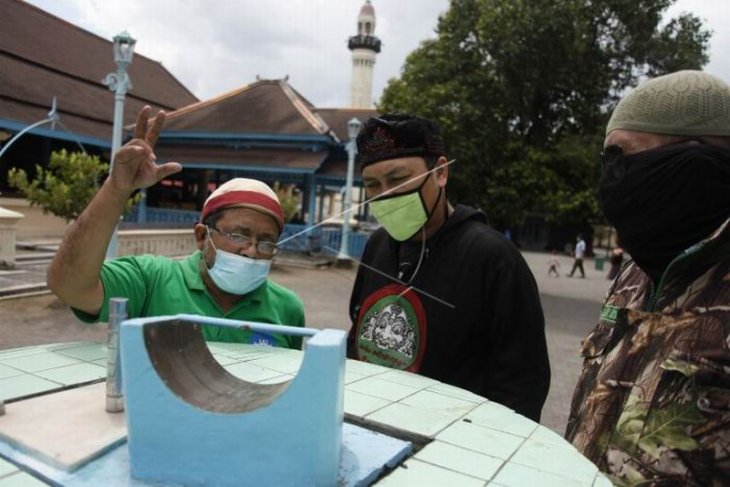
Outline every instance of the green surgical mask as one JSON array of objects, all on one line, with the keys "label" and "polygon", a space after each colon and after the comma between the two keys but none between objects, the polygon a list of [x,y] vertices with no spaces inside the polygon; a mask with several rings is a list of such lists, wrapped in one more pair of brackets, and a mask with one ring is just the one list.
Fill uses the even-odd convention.
[{"label": "green surgical mask", "polygon": [[[420,190],[428,179],[427,177],[419,187],[411,191],[389,195],[369,201],[370,209],[376,219],[385,229],[392,238],[398,241],[406,241],[413,237],[429,220],[433,212],[433,208],[429,212],[422,197]],[[441,187],[439,192],[436,202],[441,197]]]}]

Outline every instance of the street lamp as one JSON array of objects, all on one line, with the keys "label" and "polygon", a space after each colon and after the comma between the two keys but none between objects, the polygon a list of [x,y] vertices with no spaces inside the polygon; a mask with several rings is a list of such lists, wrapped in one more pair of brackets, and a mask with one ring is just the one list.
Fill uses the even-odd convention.
[{"label": "street lamp", "polygon": [[353,118],[347,123],[349,141],[347,145],[348,160],[344,201],[342,230],[340,250],[337,259],[337,265],[343,267],[348,267],[352,264],[349,255],[349,249],[350,221],[351,215],[353,175],[355,156],[357,152],[356,138],[361,128],[362,124],[357,118]]},{"label": "street lamp", "polygon": [[[132,60],[136,41],[125,31],[113,37],[113,47],[114,59],[117,66],[117,71],[113,73],[109,73],[102,82],[109,87],[109,89],[115,93],[115,101],[113,127],[111,157],[110,174],[113,167],[115,154],[121,147],[124,108],[124,99],[127,91],[132,89],[131,81],[127,73],[127,69]],[[115,257],[117,252],[117,233],[115,228],[107,250],[106,258],[110,259]]]}]

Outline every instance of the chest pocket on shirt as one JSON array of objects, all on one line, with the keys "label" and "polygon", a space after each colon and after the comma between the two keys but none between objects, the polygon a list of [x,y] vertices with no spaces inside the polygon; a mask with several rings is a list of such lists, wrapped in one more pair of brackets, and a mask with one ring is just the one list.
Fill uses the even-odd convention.
[{"label": "chest pocket on shirt", "polygon": [[581,352],[584,359],[596,358],[604,355],[611,350],[626,332],[627,327],[626,310],[608,306],[604,306],[599,323],[583,342]]}]

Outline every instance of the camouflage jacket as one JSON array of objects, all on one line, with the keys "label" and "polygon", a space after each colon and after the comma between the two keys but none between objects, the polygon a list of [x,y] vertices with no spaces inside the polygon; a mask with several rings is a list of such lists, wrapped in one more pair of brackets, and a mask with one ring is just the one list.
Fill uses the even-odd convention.
[{"label": "camouflage jacket", "polygon": [[708,239],[690,248],[672,262],[657,285],[631,261],[625,264],[610,289],[597,326],[583,342],[582,351],[584,365],[572,402],[566,437],[618,485],[654,485],[669,486],[730,485],[730,219]]}]

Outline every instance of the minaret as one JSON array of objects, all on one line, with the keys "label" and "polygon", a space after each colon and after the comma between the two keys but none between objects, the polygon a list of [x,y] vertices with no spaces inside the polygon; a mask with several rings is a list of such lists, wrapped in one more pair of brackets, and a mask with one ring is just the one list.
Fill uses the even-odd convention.
[{"label": "minaret", "polygon": [[358,34],[349,38],[348,47],[352,52],[351,106],[355,108],[372,108],[372,95],[373,73],[377,53],[380,53],[381,41],[374,36],[375,24],[375,12],[370,0],[366,0],[360,11],[357,24]]}]

